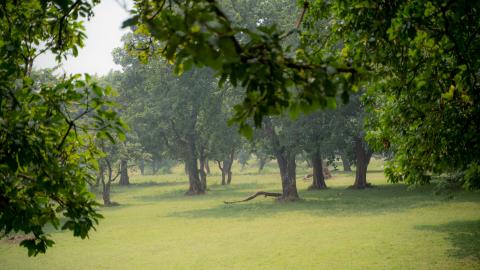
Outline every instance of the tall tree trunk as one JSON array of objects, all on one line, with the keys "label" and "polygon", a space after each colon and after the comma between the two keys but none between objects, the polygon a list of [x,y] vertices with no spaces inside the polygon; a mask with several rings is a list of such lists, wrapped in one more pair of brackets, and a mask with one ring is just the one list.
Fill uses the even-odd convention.
[{"label": "tall tree trunk", "polygon": [[110,189],[111,183],[109,181],[105,183],[104,182],[103,187],[102,196],[104,205],[107,206],[111,205],[112,204],[110,198]]},{"label": "tall tree trunk", "polygon": [[200,156],[200,160],[199,158],[200,164],[199,175],[203,190],[206,190],[207,186],[207,179],[206,181],[207,175],[205,171],[205,167],[206,159],[203,154],[203,150],[202,149]]},{"label": "tall tree trunk", "polygon": [[235,150],[236,149],[232,148],[229,155],[228,160],[228,166],[223,165],[226,170],[227,178],[227,184],[231,184],[232,176],[232,167],[234,160],[234,156]]},{"label": "tall tree trunk", "polygon": [[282,183],[282,195],[279,199],[287,201],[293,201],[299,198],[296,186],[296,171],[295,154],[288,150],[283,146],[280,143],[278,136],[275,132],[273,125],[270,118],[265,118],[265,129],[267,133],[280,170],[281,177]]},{"label": "tall tree trunk", "polygon": [[189,184],[189,190],[184,194],[187,195],[195,195],[204,194],[204,192],[203,185],[199,176],[199,171],[198,167],[197,160],[193,158],[189,158],[186,162],[187,170],[188,170]]},{"label": "tall tree trunk", "polygon": [[197,159],[198,161],[197,155],[194,137],[195,136],[191,135],[188,142],[186,155],[185,162],[187,168],[189,179],[189,190],[184,195],[199,195],[205,193],[205,187],[202,182],[202,179],[200,179],[200,174]]},{"label": "tall tree trunk", "polygon": [[347,155],[344,150],[343,152],[342,150],[341,155],[341,157],[344,170],[344,172],[349,172],[353,171],[351,169],[351,165]]},{"label": "tall tree trunk", "polygon": [[110,199],[110,195],[111,183],[118,177],[118,173],[116,177],[113,177],[113,169],[109,160],[108,159],[104,159],[108,176],[108,180],[107,178],[106,180],[104,175],[102,175],[101,180],[103,189],[102,190],[102,198],[105,206],[110,206],[112,203]]},{"label": "tall tree trunk", "polygon": [[277,162],[279,166],[280,170],[281,177],[282,183],[282,196],[279,198],[286,201],[291,201],[296,200],[299,198],[296,186],[296,168],[295,155],[286,150],[283,154],[277,155]]},{"label": "tall tree trunk", "polygon": [[369,150],[366,143],[362,137],[356,137],[354,140],[354,149],[356,157],[356,176],[354,185],[351,187],[358,189],[362,189],[367,188],[371,186],[371,184],[367,182],[366,176],[367,172],[368,165],[370,161],[373,152]]},{"label": "tall tree trunk", "polygon": [[145,163],[144,159],[141,159],[139,164],[139,168],[142,176],[143,174],[144,176],[145,168]]},{"label": "tall tree trunk", "polygon": [[313,169],[313,180],[312,185],[308,188],[311,189],[326,189],[327,187],[326,183],[325,182],[325,178],[323,170],[323,163],[321,154],[319,151],[315,151],[315,152],[311,154],[311,162]]},{"label": "tall tree trunk", "polygon": [[120,165],[120,178],[119,185],[123,185],[123,186],[131,184],[129,183],[128,168],[128,163],[126,159],[122,159]]}]

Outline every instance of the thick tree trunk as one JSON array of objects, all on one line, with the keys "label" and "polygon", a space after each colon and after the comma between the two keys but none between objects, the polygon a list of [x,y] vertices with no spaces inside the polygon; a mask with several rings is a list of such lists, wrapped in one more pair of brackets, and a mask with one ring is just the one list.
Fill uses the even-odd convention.
[{"label": "thick tree trunk", "polygon": [[195,144],[194,136],[191,134],[189,142],[187,146],[188,148],[186,153],[185,164],[187,168],[189,179],[189,190],[184,195],[199,195],[205,193],[205,187],[200,176],[200,171],[198,167],[196,147]]},{"label": "thick tree trunk", "polygon": [[199,171],[196,159],[191,158],[186,161],[187,171],[188,169],[189,185],[189,190],[184,194],[187,195],[195,195],[204,194],[205,190],[203,189],[203,185],[199,176]]},{"label": "thick tree trunk", "polygon": [[367,188],[371,186],[371,184],[367,182],[366,176],[367,172],[368,165],[370,161],[372,154],[362,137],[356,137],[354,140],[354,149],[356,157],[356,175],[355,182],[352,188],[361,189]]},{"label": "thick tree trunk", "polygon": [[129,183],[128,168],[128,163],[126,159],[122,159],[120,165],[120,178],[119,185],[123,185],[123,186],[131,184]]},{"label": "thick tree trunk", "polygon": [[312,185],[308,188],[311,189],[326,189],[327,187],[326,183],[325,182],[325,178],[323,168],[323,163],[321,155],[319,151],[317,151],[311,154],[311,162],[313,169],[313,180]]},{"label": "thick tree trunk", "polygon": [[282,196],[279,198],[282,200],[289,201],[293,201],[299,198],[296,186],[296,168],[295,155],[287,151],[282,154],[277,156],[277,162],[279,166],[280,170],[281,177],[282,183]]},{"label": "thick tree trunk", "polygon": [[293,201],[299,199],[299,198],[296,186],[296,171],[295,154],[286,149],[286,147],[282,146],[279,139],[269,118],[265,118],[265,129],[269,137],[280,171],[282,183],[282,195],[279,199],[287,201]]},{"label": "thick tree trunk", "polygon": [[342,152],[341,155],[342,162],[344,170],[344,172],[349,172],[353,171],[351,169],[351,165],[346,153],[344,152]]}]

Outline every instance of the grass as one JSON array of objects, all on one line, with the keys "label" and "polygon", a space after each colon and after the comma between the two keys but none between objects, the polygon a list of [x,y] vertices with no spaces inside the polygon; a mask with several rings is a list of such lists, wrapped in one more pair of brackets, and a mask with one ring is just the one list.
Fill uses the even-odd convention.
[{"label": "grass", "polygon": [[5,242],[0,242],[0,269],[244,269],[480,269],[480,194],[460,191],[452,195],[435,195],[429,186],[411,189],[399,184],[387,184],[382,173],[375,169],[367,178],[377,187],[363,191],[346,189],[353,181],[353,175],[338,173],[327,183],[331,189],[323,191],[306,191],[308,183],[300,179],[298,185],[302,201],[294,203],[280,203],[271,198],[259,198],[243,204],[225,205],[222,201],[240,199],[257,190],[279,191],[280,183],[271,163],[264,174],[255,174],[253,166],[245,169],[242,175],[235,175],[231,186],[218,186],[219,178],[217,171],[209,179],[209,192],[205,196],[185,197],[186,178],[181,172],[183,168],[174,168],[173,174],[157,176],[134,176],[130,187],[113,187],[112,199],[121,206],[100,209],[105,218],[89,240],[74,239],[68,232],[51,232],[57,244],[44,255],[28,258],[24,249]]}]

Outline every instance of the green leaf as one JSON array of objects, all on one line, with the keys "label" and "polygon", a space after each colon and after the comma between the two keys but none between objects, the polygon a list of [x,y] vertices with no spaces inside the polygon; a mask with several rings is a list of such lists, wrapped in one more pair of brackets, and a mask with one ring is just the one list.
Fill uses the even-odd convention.
[{"label": "green leaf", "polygon": [[128,19],[123,22],[121,28],[124,28],[136,25],[137,23],[138,25],[139,20],[139,16],[137,15],[135,16],[134,16]]}]

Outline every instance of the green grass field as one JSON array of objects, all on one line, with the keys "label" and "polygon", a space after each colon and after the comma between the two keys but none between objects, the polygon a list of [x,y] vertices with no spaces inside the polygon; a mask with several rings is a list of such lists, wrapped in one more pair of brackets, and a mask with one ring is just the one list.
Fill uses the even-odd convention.
[{"label": "green grass field", "polygon": [[345,189],[353,183],[353,174],[335,174],[333,179],[326,181],[330,188],[325,191],[306,191],[309,183],[299,179],[298,184],[302,201],[291,203],[280,203],[271,198],[258,198],[249,202],[231,205],[222,204],[224,200],[241,199],[258,190],[279,191],[280,183],[272,162],[264,174],[256,175],[255,167],[245,169],[242,175],[236,174],[231,186],[220,186],[217,172],[209,178],[209,192],[205,196],[185,197],[186,178],[177,167],[171,175],[149,176],[133,176],[131,187],[113,187],[112,199],[121,206],[100,209],[105,218],[87,240],[74,239],[70,232],[51,232],[57,244],[43,255],[28,259],[26,250],[4,240],[0,241],[0,269],[196,269],[449,269],[480,269],[480,193],[460,192],[435,196],[431,186],[410,189],[400,184],[387,184],[378,164],[374,162],[368,178],[375,188],[364,190]]}]

